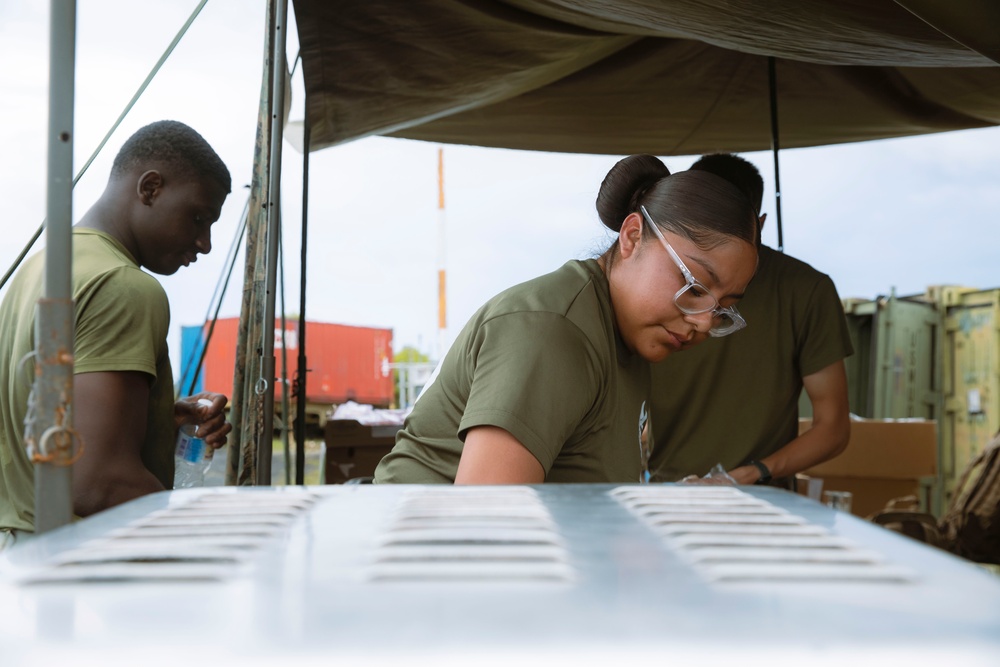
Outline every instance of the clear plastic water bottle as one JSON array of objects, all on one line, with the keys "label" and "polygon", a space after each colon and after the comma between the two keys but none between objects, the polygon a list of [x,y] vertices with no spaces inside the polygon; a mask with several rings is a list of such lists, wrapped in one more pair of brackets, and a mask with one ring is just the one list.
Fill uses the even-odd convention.
[{"label": "clear plastic water bottle", "polygon": [[[175,470],[174,489],[204,486],[205,475],[211,465],[213,450],[200,438],[196,437],[197,425],[191,424],[185,424],[179,429],[175,447]],[[212,401],[202,398],[197,401],[198,406],[212,406]]]}]

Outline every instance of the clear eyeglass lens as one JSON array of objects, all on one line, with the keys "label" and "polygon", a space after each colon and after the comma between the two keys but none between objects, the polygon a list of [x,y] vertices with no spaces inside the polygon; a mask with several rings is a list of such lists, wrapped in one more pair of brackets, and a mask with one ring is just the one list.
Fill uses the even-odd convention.
[{"label": "clear eyeglass lens", "polygon": [[716,309],[719,305],[717,301],[713,295],[703,288],[697,285],[689,285],[676,295],[675,302],[678,307],[683,311],[689,314],[698,314],[708,312]]},{"label": "clear eyeglass lens", "polygon": [[726,330],[735,325],[735,321],[729,313],[724,311],[719,311],[713,314],[713,320],[712,329],[721,331]]},{"label": "clear eyeglass lens", "polygon": [[728,335],[743,328],[745,324],[740,317],[727,308],[723,309],[713,295],[698,284],[689,284],[675,295],[675,303],[682,312],[691,315],[695,315],[712,312],[712,323],[708,333],[714,337],[720,337]]},{"label": "clear eyeglass lens", "polygon": [[740,330],[745,326],[745,322],[728,311],[721,311],[714,314],[713,324],[709,332],[712,337],[720,337],[725,336]]}]

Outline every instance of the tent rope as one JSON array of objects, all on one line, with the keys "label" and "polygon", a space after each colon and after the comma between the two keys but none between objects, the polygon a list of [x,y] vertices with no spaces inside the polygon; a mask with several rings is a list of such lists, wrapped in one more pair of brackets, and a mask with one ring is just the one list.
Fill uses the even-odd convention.
[{"label": "tent rope", "polygon": [[212,338],[222,304],[237,258],[238,250],[241,245],[247,228],[249,206],[250,202],[249,195],[240,218],[241,222],[228,252],[226,262],[229,268],[224,267],[216,286],[203,322],[203,330],[205,324],[209,324],[208,332],[200,346],[200,354],[193,373],[189,374],[195,355],[199,350],[198,346],[193,349],[187,359],[181,378],[190,378],[187,390],[183,395],[192,395],[206,358],[208,346]]}]

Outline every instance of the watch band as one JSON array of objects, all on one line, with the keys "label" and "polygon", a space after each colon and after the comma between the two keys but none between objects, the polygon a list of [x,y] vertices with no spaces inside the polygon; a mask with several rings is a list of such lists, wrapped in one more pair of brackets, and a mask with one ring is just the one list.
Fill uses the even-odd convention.
[{"label": "watch band", "polygon": [[756,484],[765,484],[772,480],[772,476],[768,467],[760,461],[754,460],[749,463],[756,467],[760,473],[760,477]]}]

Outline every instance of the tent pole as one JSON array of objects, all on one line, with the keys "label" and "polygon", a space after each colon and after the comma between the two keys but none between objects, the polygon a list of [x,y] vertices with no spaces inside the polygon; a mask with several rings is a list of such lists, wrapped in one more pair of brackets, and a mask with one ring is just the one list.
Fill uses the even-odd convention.
[{"label": "tent pole", "polygon": [[72,520],[71,464],[74,441],[72,426],[74,309],[72,298],[72,217],[74,98],[76,0],[51,0],[50,5],[50,54],[48,134],[45,273],[43,295],[36,307],[35,336],[36,341],[35,360],[37,371],[32,391],[34,419],[27,424],[25,439],[34,460],[35,504],[35,532],[39,534],[67,524]]},{"label": "tent pole", "polygon": [[307,397],[306,318],[307,246],[309,166],[310,146],[310,125],[307,112],[304,120],[303,153],[303,174],[300,272],[300,299],[298,329],[298,351],[297,370],[295,374],[296,390],[296,416],[294,430],[296,445],[296,467],[295,482],[299,485],[304,484],[305,432],[305,424]]},{"label": "tent pole", "polygon": [[781,200],[780,172],[779,163],[778,108],[776,84],[776,71],[775,60],[774,56],[768,56],[768,76],[770,103],[771,142],[773,157],[777,228],[778,239],[777,244],[777,250],[783,253],[783,234]]},{"label": "tent pole", "polygon": [[273,112],[274,44],[277,0],[267,0],[264,35],[264,57],[262,77],[246,233],[245,268],[236,351],[230,418],[233,428],[231,441],[227,451],[226,485],[255,485],[257,481],[257,445],[262,433],[264,390],[257,391],[264,380],[260,365],[263,354],[263,317],[267,262],[265,241],[268,218],[270,154]]},{"label": "tent pole", "polygon": [[280,233],[280,186],[284,112],[286,60],[287,0],[282,0],[277,3],[274,27],[272,70],[272,102],[271,107],[270,166],[267,209],[266,294],[263,317],[263,340],[261,354],[261,374],[257,389],[263,396],[263,424],[257,444],[257,464],[256,485],[261,486],[271,486],[271,459],[273,451],[273,421],[275,366],[274,347],[278,237]]},{"label": "tent pole", "polygon": [[289,433],[290,409],[288,374],[288,336],[286,318],[285,283],[284,250],[284,244],[279,236],[279,267],[280,289],[280,323],[282,335],[282,345],[281,352],[282,360],[281,383],[282,391],[281,404],[282,408],[281,433],[283,448],[284,470],[284,485],[291,485],[291,470]]}]

